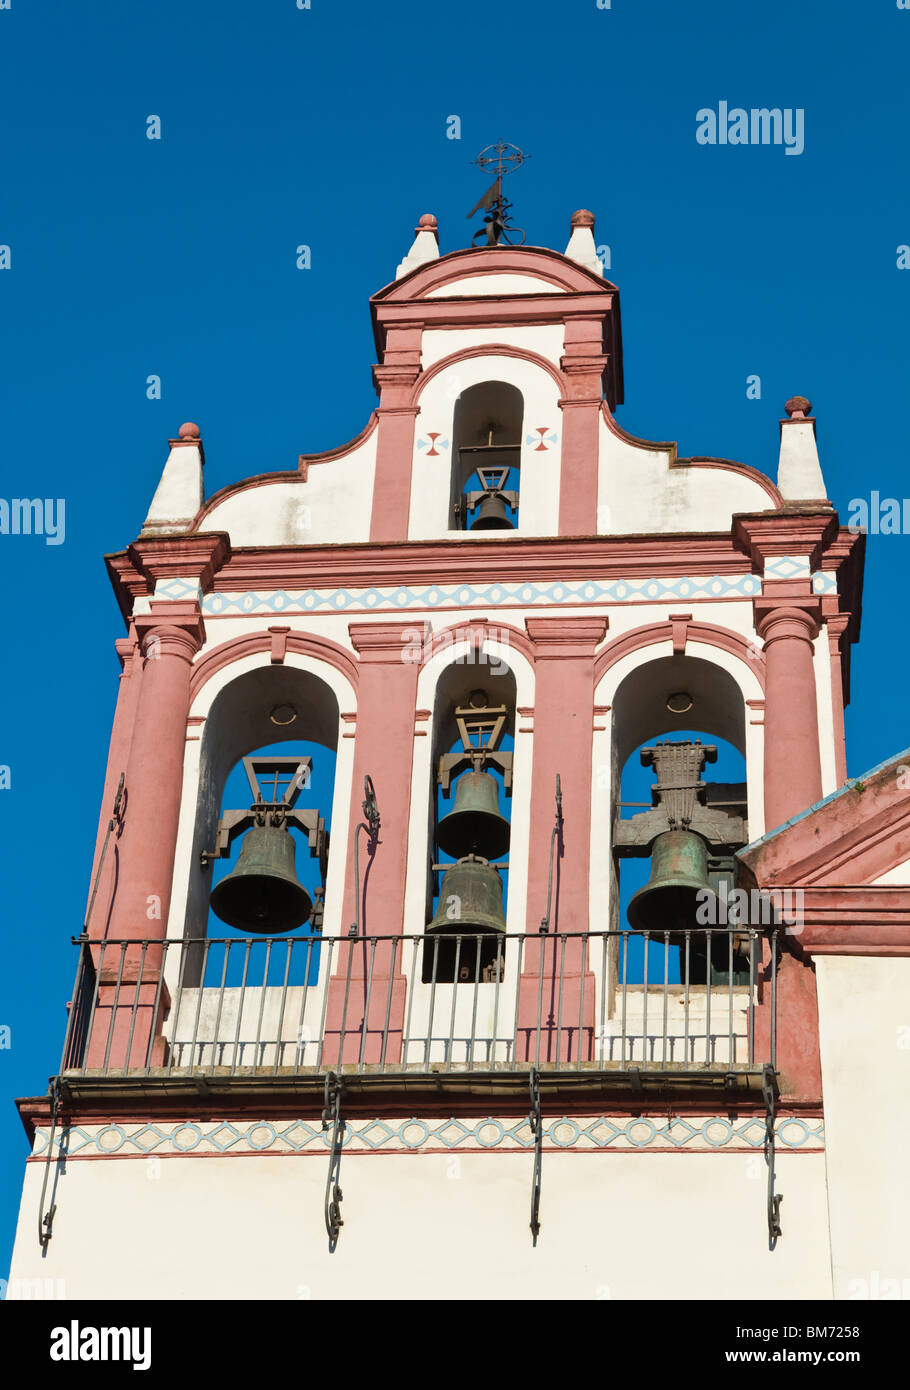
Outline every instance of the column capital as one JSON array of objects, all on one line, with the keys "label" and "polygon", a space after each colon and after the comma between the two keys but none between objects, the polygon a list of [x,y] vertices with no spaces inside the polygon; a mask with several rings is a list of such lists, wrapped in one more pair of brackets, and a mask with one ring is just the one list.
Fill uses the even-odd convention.
[{"label": "column capital", "polygon": [[[431,636],[430,622],[415,619],[411,621],[352,622],[347,625],[351,641],[362,663],[394,664],[398,662],[411,665],[420,664]],[[418,647],[420,654],[415,660]]]},{"label": "column capital", "polygon": [[554,616],[545,618],[525,618],[525,626],[534,648],[535,659],[554,659],[593,658],[595,648],[604,639],[608,625],[608,619],[602,616],[596,617],[579,616],[573,617]]},{"label": "column capital", "polygon": [[231,551],[229,534],[220,532],[175,536],[141,537],[128,547],[127,554],[134,567],[149,581],[152,588],[161,581],[176,577],[196,576],[203,591],[210,587],[215,574],[230,559]]},{"label": "column capital", "polygon": [[[809,594],[785,592],[766,592],[753,600],[754,621],[758,634],[767,644],[781,638],[796,638],[811,643],[821,630],[822,616],[820,599]],[[783,588],[788,589],[795,587],[791,582],[782,581]]]},{"label": "column capital", "polygon": [[837,537],[839,526],[837,516],[830,508],[823,510],[816,508],[810,511],[779,511],[738,515],[733,518],[733,539],[762,571],[768,558],[780,555],[808,555],[810,569],[816,569],[827,546]]},{"label": "column capital", "polygon": [[136,615],[133,619],[141,653],[146,659],[156,659],[161,656],[173,656],[191,663],[205,641],[205,628],[198,602],[151,600],[149,613]]}]

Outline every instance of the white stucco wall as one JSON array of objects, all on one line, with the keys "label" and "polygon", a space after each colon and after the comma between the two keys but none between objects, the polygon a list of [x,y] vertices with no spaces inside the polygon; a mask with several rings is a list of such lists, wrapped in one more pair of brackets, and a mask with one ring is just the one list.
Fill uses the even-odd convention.
[{"label": "white stucco wall", "polygon": [[776,1163],[786,1236],[769,1252],[761,1153],[567,1151],[544,1153],[540,1239],[534,1250],[528,1226],[532,1163],[530,1152],[345,1153],[341,1167],[344,1224],[336,1252],[330,1255],[322,1217],[327,1153],[69,1161],[58,1186],[54,1235],[43,1261],[34,1235],[42,1165],[29,1163],[10,1279],[64,1281],[66,1298],[223,1299],[512,1299],[583,1300],[696,1298],[713,1299],[828,1298],[830,1289],[823,1155],[781,1152]]},{"label": "white stucco wall", "polygon": [[229,496],[208,514],[204,522],[205,531],[228,531],[233,547],[261,545],[304,545],[343,541],[355,542],[369,540],[377,435],[375,429],[360,446],[339,457],[310,465],[306,480],[266,482]]},{"label": "white stucco wall", "polygon": [[613,432],[602,418],[599,445],[598,534],[635,534],[728,531],[734,513],[769,509],[773,505],[766,489],[748,477],[724,468],[691,466],[670,467],[670,452],[639,446]]},{"label": "white stucco wall", "polygon": [[821,1056],[827,1146],[826,1161],[834,1286],[836,1298],[896,1296],[881,1293],[883,1281],[896,1282],[904,1298],[910,1297],[910,1185],[907,1178],[907,1157],[910,1145],[910,958],[822,956],[816,958]]}]

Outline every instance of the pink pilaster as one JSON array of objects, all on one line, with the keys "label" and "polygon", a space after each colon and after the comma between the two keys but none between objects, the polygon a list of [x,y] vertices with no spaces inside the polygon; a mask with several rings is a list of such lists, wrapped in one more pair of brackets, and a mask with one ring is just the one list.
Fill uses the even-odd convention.
[{"label": "pink pilaster", "polygon": [[597,518],[599,427],[602,399],[602,380],[607,360],[603,350],[603,322],[595,317],[566,320],[564,353],[560,364],[566,383],[566,394],[560,401],[563,419],[562,433],[559,520],[559,535],[597,534]]},{"label": "pink pilaster", "polygon": [[606,633],[605,617],[560,617],[525,619],[535,658],[534,740],[530,814],[532,837],[528,867],[527,933],[536,934],[547,909],[548,852],[555,811],[556,775],[560,776],[564,825],[555,867],[548,937],[531,936],[526,943],[519,986],[517,1053],[519,1060],[546,1063],[576,1058],[593,1056],[596,981],[588,968],[586,944],[577,938],[561,940],[558,933],[583,933],[589,929],[588,913],[594,702],[594,652]]},{"label": "pink pilaster", "polygon": [[[162,938],[166,933],[179,819],[191,664],[203,641],[204,631],[198,603],[151,601],[151,612],[134,618],[142,659],[142,668],[126,772],[123,827],[117,848],[116,887],[111,904],[107,936],[112,940]],[[153,947],[131,946],[122,956],[118,948],[92,952],[95,965],[100,969],[97,1005],[86,1065],[102,1065],[106,1052],[109,1066],[143,1065],[152,1035],[158,1033],[167,1003],[164,990],[157,990],[163,950]],[[160,1047],[154,1046],[152,1061],[160,1060]],[[126,1059],[126,1042],[131,1032],[130,1057]]]},{"label": "pink pilaster", "polygon": [[355,903],[360,903],[360,941],[341,945],[329,985],[323,1058],[326,1064],[381,1060],[384,1035],[386,1062],[400,1059],[406,990],[400,941],[370,942],[365,937],[400,937],[404,926],[404,896],[407,864],[417,679],[430,628],[422,622],[379,622],[350,623],[349,632],[360,663],[350,829],[363,820],[364,777],[371,776],[382,821],[375,853],[368,853],[365,834],[360,833],[359,882],[355,883],[352,839],[345,849],[347,866],[343,919],[344,928],[355,921]]},{"label": "pink pilaster", "polygon": [[420,408],[412,401],[412,391],[420,372],[420,326],[405,325],[388,329],[382,364],[374,367],[374,381],[380,394],[370,539],[378,542],[407,540],[410,505],[411,476],[416,417]]}]

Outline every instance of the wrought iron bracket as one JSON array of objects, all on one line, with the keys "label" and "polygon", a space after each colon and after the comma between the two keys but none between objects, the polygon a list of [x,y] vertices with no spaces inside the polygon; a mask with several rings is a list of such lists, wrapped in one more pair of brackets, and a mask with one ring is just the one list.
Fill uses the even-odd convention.
[{"label": "wrought iron bracket", "polygon": [[547,903],[546,912],[540,923],[538,930],[541,935],[549,933],[551,913],[554,855],[557,845],[561,843],[563,825],[562,796],[560,775],[556,773],[555,798],[556,809],[554,825],[551,835],[548,876]]},{"label": "wrought iron bracket", "polygon": [[343,1221],[340,1210],[343,1194],[338,1182],[344,1138],[345,1122],[341,1113],[343,1090],[343,1080],[333,1072],[329,1072],[325,1080],[324,1103],[321,1122],[323,1133],[331,1127],[330,1158],[326,1184],[324,1206],[324,1219],[329,1241],[330,1253],[335,1250]]},{"label": "wrought iron bracket", "polygon": [[364,799],[362,803],[363,820],[355,828],[353,834],[354,886],[354,921],[349,925],[348,936],[356,940],[360,934],[360,899],[361,893],[359,863],[359,836],[361,831],[365,832],[370,853],[375,853],[381,822],[375,791],[371,777],[367,774],[364,778]]},{"label": "wrought iron bracket", "polygon": [[38,1220],[38,1238],[42,1251],[46,1251],[53,1234],[53,1222],[57,1207],[53,1199],[50,1208],[46,1210],[47,1188],[51,1169],[54,1163],[54,1144],[62,1098],[62,1088],[59,1076],[50,1081],[51,1126],[44,1168]]},{"label": "wrought iron bracket", "polygon": [[765,1116],[766,1130],[764,1146],[768,1177],[767,1188],[767,1213],[769,1240],[769,1248],[773,1249],[777,1241],[782,1235],[780,1216],[780,1205],[783,1199],[782,1194],[776,1194],[774,1189],[775,1177],[775,1106],[778,1092],[775,1069],[769,1064],[764,1065],[762,1075],[762,1093],[766,1112]]},{"label": "wrought iron bracket", "polygon": [[529,1123],[534,1140],[534,1157],[531,1198],[530,1227],[532,1234],[532,1242],[535,1247],[540,1229],[539,1213],[541,1189],[543,1128],[542,1123],[540,1093],[540,1073],[536,1068],[531,1068],[529,1082],[531,1108],[529,1116]]}]

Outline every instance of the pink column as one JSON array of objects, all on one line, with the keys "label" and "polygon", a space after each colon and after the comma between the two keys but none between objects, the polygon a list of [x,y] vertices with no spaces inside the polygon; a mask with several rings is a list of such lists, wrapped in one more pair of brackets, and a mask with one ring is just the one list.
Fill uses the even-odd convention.
[{"label": "pink column", "polygon": [[377,542],[406,540],[408,535],[412,465],[417,407],[411,399],[413,387],[420,372],[420,353],[421,331],[419,327],[389,327],[382,364],[374,367],[374,380],[380,395],[370,539]]},{"label": "pink column", "polygon": [[559,535],[588,535],[597,533],[599,425],[602,396],[602,377],[607,359],[603,352],[603,323],[596,318],[568,319],[565,328],[565,351],[560,363],[566,382],[566,395],[560,402],[562,421],[559,527]]},{"label": "pink column", "polygon": [[[141,679],[141,659],[134,627],[131,622],[130,637],[116,640],[115,645],[122,667],[114,716],[97,834],[86,908],[88,929],[91,937],[102,937],[107,934],[114,890],[117,882],[117,863],[119,856],[119,823],[109,837],[108,832],[121,775],[125,776]],[[96,882],[105,841],[107,846],[103,868]]]},{"label": "pink column", "polygon": [[[766,834],[821,799],[822,790],[813,642],[821,627],[818,601],[780,588],[778,599],[767,581],[763,597],[755,601],[756,628],[763,640],[766,663],[764,777],[765,828]],[[797,938],[781,939],[777,980],[777,1063],[782,1091],[789,1096],[817,1100],[821,1087],[817,1040],[817,996],[815,974],[810,960],[799,951]],[[770,979],[765,979],[755,1017],[755,1054],[757,1063],[770,1059]],[[768,946],[764,946],[765,967],[770,969]]]},{"label": "pink column", "polygon": [[821,799],[822,790],[816,691],[812,643],[819,631],[818,602],[789,598],[778,604],[764,597],[755,601],[757,631],[763,640],[766,663],[764,738],[764,794],[766,834]]},{"label": "pink column", "polygon": [[[123,830],[117,848],[117,879],[111,906],[107,939],[161,938],[166,934],[181,800],[191,664],[205,637],[198,603],[151,601],[151,613],[134,618],[143,660],[126,776]],[[119,948],[92,951],[100,970],[97,1005],[88,1054],[88,1066],[103,1065],[106,1052],[108,1067],[143,1066],[151,1038],[158,1034],[168,1006],[165,988],[158,989],[163,951],[154,946],[131,946],[122,957]],[[152,1048],[152,1064],[161,1060],[163,1047],[159,1038]],[[133,1032],[127,1059],[127,1039]]]},{"label": "pink column", "polygon": [[[525,620],[535,655],[535,692],[531,807],[531,841],[528,872],[527,939],[519,985],[517,1059],[545,1064],[574,1059],[594,1056],[595,980],[589,969],[586,941],[578,939],[560,940],[559,933],[582,933],[588,931],[594,696],[594,651],[607,632],[606,618],[552,616]],[[564,823],[562,853],[555,862],[549,937],[537,936],[539,925],[546,912],[550,837],[555,817],[555,780],[560,774]]]},{"label": "pink column", "polygon": [[[351,622],[349,632],[360,662],[350,827],[363,821],[364,776],[372,777],[381,819],[379,842],[372,858],[367,851],[366,836],[360,832],[360,882],[355,886],[352,838],[341,850],[347,856],[343,924],[345,932],[355,917],[355,892],[360,892],[360,941],[342,945],[335,957],[335,970],[329,985],[323,1058],[326,1065],[337,1065],[343,1044],[343,1062],[380,1061],[388,1016],[385,1061],[400,1059],[404,1019],[406,980],[402,970],[402,944],[398,939],[403,931],[417,683],[421,657],[430,631],[424,622]],[[372,942],[365,937],[393,937],[397,940]]]},{"label": "pink column", "polygon": [[841,650],[841,639],[849,624],[851,615],[847,613],[836,613],[828,615],[825,623],[828,635],[831,664],[832,709],[834,730],[834,750],[837,787],[843,786],[847,779],[844,709],[844,696],[845,680],[844,657]]}]

